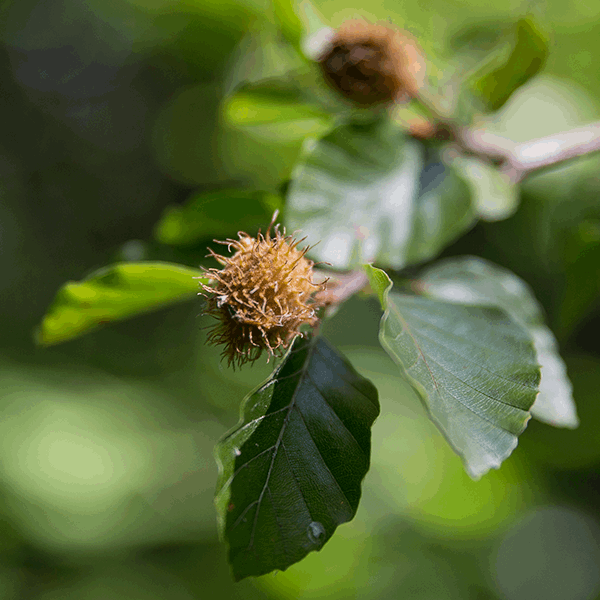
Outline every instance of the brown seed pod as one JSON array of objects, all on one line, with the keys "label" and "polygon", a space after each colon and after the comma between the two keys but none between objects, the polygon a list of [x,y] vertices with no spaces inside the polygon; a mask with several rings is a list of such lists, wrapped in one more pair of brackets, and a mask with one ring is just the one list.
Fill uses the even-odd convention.
[{"label": "brown seed pod", "polygon": [[323,72],[327,81],[350,101],[363,106],[368,106],[383,103],[402,102],[416,96],[423,84],[425,75],[425,61],[416,43],[408,34],[388,24],[374,24],[359,19],[347,21],[336,31],[320,61]]},{"label": "brown seed pod", "polygon": [[303,241],[281,233],[276,225],[274,229],[275,235],[271,236],[270,231],[276,217],[277,212],[265,235],[259,234],[256,239],[243,232],[238,233],[239,240],[229,239],[221,243],[227,245],[229,250],[236,249],[232,257],[225,257],[210,251],[210,255],[223,265],[222,269],[204,269],[207,277],[217,283],[213,286],[200,284],[207,300],[206,313],[219,320],[208,335],[208,343],[225,345],[222,356],[233,366],[256,361],[265,349],[271,357],[278,350],[287,348],[296,336],[301,335],[300,326],[306,323],[313,326],[318,322],[316,310],[319,305],[311,298],[314,292],[324,289],[324,284],[317,284],[312,281],[313,262],[304,257],[309,247],[299,250],[297,245]]},{"label": "brown seed pod", "polygon": [[418,139],[429,139],[435,136],[436,132],[436,125],[430,121],[422,120],[415,120],[409,124],[409,134],[414,137]]}]

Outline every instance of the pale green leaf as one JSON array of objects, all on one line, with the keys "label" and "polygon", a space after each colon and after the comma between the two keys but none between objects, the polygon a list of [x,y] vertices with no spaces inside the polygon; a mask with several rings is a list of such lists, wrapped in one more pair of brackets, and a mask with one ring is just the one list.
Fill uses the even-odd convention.
[{"label": "pale green leaf", "polygon": [[517,210],[519,199],[519,189],[506,174],[501,173],[497,168],[487,162],[476,157],[458,156],[453,162],[470,187],[474,203],[481,218],[487,221],[503,220],[511,216]]},{"label": "pale green leaf", "polygon": [[507,270],[477,257],[458,257],[442,261],[425,270],[414,283],[415,288],[428,297],[458,303],[483,306],[495,306],[505,311],[515,320],[528,329],[533,340],[541,370],[540,392],[530,411],[534,417],[551,425],[574,428],[579,425],[572,393],[572,386],[567,375],[566,367],[558,351],[558,344],[550,329],[544,323],[543,310],[535,298],[530,288],[519,277]]},{"label": "pale green leaf", "polygon": [[372,288],[383,298],[384,313],[380,330],[380,342],[400,368],[402,373],[421,397],[432,419],[464,462],[467,471],[472,478],[479,478],[491,468],[498,468],[516,447],[519,434],[524,430],[530,417],[529,411],[537,395],[540,372],[532,342],[526,330],[497,308],[469,306],[403,294],[393,291],[391,281],[375,275],[378,269],[367,265]]},{"label": "pale green leaf", "polygon": [[370,261],[396,268],[431,258],[473,225],[476,217],[467,185],[452,166],[443,161],[439,152],[407,137],[397,124],[382,119],[342,125],[312,145],[307,145],[305,155],[293,175],[286,204],[287,223],[293,229],[301,229],[311,245],[315,245],[310,255],[339,269],[351,268]]}]

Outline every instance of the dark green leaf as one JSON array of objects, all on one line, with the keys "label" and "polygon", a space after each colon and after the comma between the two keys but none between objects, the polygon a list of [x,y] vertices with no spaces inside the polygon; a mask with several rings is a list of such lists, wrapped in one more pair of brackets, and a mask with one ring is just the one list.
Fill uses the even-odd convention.
[{"label": "dark green leaf", "polygon": [[517,89],[539,72],[545,63],[548,53],[548,40],[530,16],[519,20],[515,25],[511,33],[513,39],[511,52],[506,61],[502,65],[474,80],[473,85],[474,90],[487,111],[497,111]]},{"label": "dark green leaf", "polygon": [[[155,229],[155,236],[158,241],[167,244],[179,246],[193,245],[203,240],[209,239],[230,237],[240,230],[255,233],[259,227],[266,228],[275,210],[282,207],[281,198],[268,192],[245,189],[227,189],[217,191],[194,194],[185,205],[167,207]],[[236,215],[235,225],[231,222],[231,215]]]},{"label": "dark green leaf", "polygon": [[459,257],[445,260],[425,270],[413,284],[418,290],[429,297],[456,303],[498,307],[528,329],[533,341],[541,368],[540,392],[530,411],[535,418],[556,426],[577,427],[578,421],[570,383],[564,363],[560,356],[556,340],[550,329],[544,324],[543,310],[526,284],[512,272],[479,258],[471,257]]},{"label": "dark green leaf", "polygon": [[194,297],[199,291],[198,281],[203,272],[176,264],[155,262],[142,262],[140,263],[120,263],[106,267],[95,272],[80,282],[68,282],[58,291],[52,304],[35,334],[36,342],[45,346],[59,343],[75,338],[104,324],[123,319]]},{"label": "dark green leaf", "polygon": [[343,125],[318,141],[305,155],[291,182],[286,209],[290,228],[301,229],[310,244],[319,244],[311,251],[311,255],[338,268],[348,268],[369,260],[396,268],[433,257],[454,239],[474,225],[475,215],[467,185],[457,174],[453,166],[445,163],[437,151],[407,137],[396,124],[380,119],[366,123]]},{"label": "dark green leaf", "polygon": [[221,534],[229,545],[229,559],[236,579],[264,574],[276,569],[284,570],[314,550],[320,550],[338,526],[354,518],[361,495],[361,482],[368,470],[370,457],[370,428],[379,412],[377,393],[372,384],[361,376],[322,338],[296,341],[272,376],[245,400],[240,423],[217,447],[216,456],[221,468],[216,499]]},{"label": "dark green leaf", "polygon": [[491,468],[498,468],[517,445],[517,437],[524,429],[530,417],[529,410],[537,395],[540,372],[532,342],[526,330],[495,308],[460,305],[392,292],[392,282],[381,271],[367,264],[366,268],[373,288],[383,301],[384,314],[380,330],[380,341],[393,360],[400,366],[404,375],[421,397],[433,420],[463,460],[467,471],[473,478],[479,478]]}]

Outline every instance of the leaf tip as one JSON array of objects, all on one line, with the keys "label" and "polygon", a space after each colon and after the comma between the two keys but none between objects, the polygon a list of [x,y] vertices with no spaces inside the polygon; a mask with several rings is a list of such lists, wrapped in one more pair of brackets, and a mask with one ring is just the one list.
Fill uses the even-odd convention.
[{"label": "leaf tip", "polygon": [[380,302],[383,309],[385,310],[387,302],[387,296],[393,284],[386,272],[373,266],[371,263],[362,265],[365,271],[369,280],[369,283],[372,289],[376,294]]}]

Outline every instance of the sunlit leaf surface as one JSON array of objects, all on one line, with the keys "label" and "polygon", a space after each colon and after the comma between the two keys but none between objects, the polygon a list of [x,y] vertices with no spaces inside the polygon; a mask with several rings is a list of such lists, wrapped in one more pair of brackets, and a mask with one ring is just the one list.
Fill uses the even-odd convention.
[{"label": "sunlit leaf surface", "polygon": [[513,273],[482,259],[473,257],[460,257],[442,261],[422,273],[416,283],[419,290],[429,297],[457,303],[496,306],[507,312],[510,316],[528,329],[532,337],[541,368],[540,392],[531,410],[532,415],[540,420],[556,426],[577,427],[578,421],[572,393],[572,387],[568,378],[565,365],[559,354],[557,341],[551,331],[544,323],[542,309],[528,286]]},{"label": "sunlit leaf surface", "polygon": [[474,478],[480,477],[491,468],[498,468],[517,445],[517,437],[524,429],[530,417],[529,410],[537,394],[540,375],[532,342],[526,331],[498,309],[478,306],[467,306],[393,292],[391,282],[373,267],[366,266],[372,286],[383,301],[384,314],[380,331],[380,339],[383,346],[421,397],[433,420],[455,450],[463,459],[467,472]]},{"label": "sunlit leaf surface", "polygon": [[445,164],[436,150],[406,137],[397,125],[381,119],[373,122],[342,125],[318,141],[306,153],[292,179],[286,208],[289,228],[301,229],[310,244],[317,244],[310,254],[338,268],[347,268],[368,261],[397,268],[433,257],[448,244],[474,224],[475,214],[468,186],[450,164]]},{"label": "sunlit leaf surface", "polygon": [[370,452],[370,428],[379,412],[377,392],[373,385],[361,376],[322,338],[297,340],[271,378],[245,400],[240,423],[217,447],[216,454],[221,469],[216,498],[221,533],[229,545],[229,559],[236,579],[264,574],[275,569],[283,570],[324,545],[338,526],[354,517],[361,495],[361,482],[369,468]]},{"label": "sunlit leaf surface", "polygon": [[79,282],[66,282],[58,292],[35,335],[37,343],[41,345],[52,345],[72,339],[105,324],[120,320],[194,297],[198,291],[198,279],[203,272],[176,264],[155,262],[120,263],[98,270]]}]

